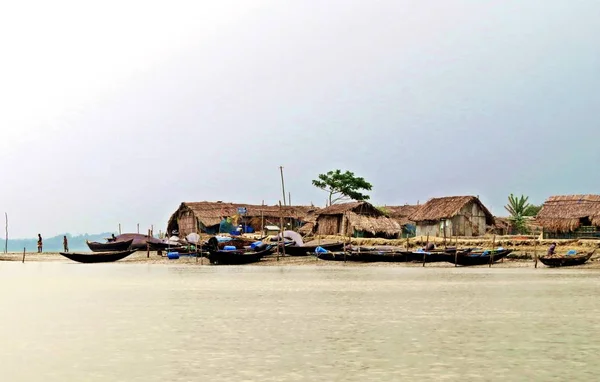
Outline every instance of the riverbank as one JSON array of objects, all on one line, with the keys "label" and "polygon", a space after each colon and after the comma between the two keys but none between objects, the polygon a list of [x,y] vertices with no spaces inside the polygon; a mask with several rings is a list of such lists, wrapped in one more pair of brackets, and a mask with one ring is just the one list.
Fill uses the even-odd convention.
[{"label": "riverbank", "polygon": [[[321,267],[336,266],[359,267],[423,267],[423,263],[403,262],[349,262],[320,260],[313,256],[278,256],[274,254],[263,258],[260,262],[248,264],[252,266],[285,267],[290,266],[317,266]],[[208,259],[188,256],[183,256],[175,260],[170,260],[165,256],[161,256],[156,252],[151,251],[148,257],[147,251],[139,251],[114,264],[142,264],[196,266],[210,266]],[[533,260],[526,258],[525,253],[516,252],[513,258],[508,259],[492,264],[493,268],[532,268],[536,265]],[[36,262],[57,262],[78,264],[56,253],[25,253],[25,263]],[[600,269],[600,252],[585,264],[576,268],[580,269]],[[0,261],[22,262],[24,253],[0,254]],[[425,267],[446,268],[453,268],[454,264],[443,262],[425,264]],[[543,269],[544,265],[538,262],[538,267]],[[479,267],[489,267],[485,265]]]}]

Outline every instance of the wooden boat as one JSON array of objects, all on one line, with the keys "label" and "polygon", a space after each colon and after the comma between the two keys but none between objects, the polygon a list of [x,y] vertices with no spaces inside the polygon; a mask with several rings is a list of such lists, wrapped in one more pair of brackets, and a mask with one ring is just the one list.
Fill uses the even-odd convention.
[{"label": "wooden boat", "polygon": [[130,255],[136,251],[134,250],[128,250],[124,251],[98,252],[89,253],[73,252],[58,252],[63,256],[71,260],[82,263],[93,263],[114,262],[122,259]]},{"label": "wooden boat", "polygon": [[[441,251],[402,251],[406,258],[406,262],[425,262],[427,263],[448,261],[449,258],[455,255],[453,253]],[[456,250],[453,252],[456,253]]]},{"label": "wooden boat", "polygon": [[465,266],[484,265],[497,262],[505,257],[513,251],[509,249],[500,249],[502,250],[484,251],[479,251],[459,252],[456,256],[451,254],[448,257],[448,262],[458,265]]},{"label": "wooden boat", "polygon": [[209,251],[208,258],[211,264],[218,265],[236,265],[252,263],[260,261],[265,256],[271,254],[273,250],[273,246],[267,246],[266,249],[259,251],[237,250],[220,250],[210,249]]},{"label": "wooden boat", "polygon": [[586,254],[564,255],[555,256],[557,255],[547,256],[547,255],[539,257],[539,260],[545,265],[551,267],[576,266],[584,264],[591,258],[595,251]]},{"label": "wooden boat", "polygon": [[318,245],[314,245],[294,246],[296,245],[285,246],[285,254],[292,256],[306,256],[309,254],[314,254],[317,247],[320,247],[328,251],[341,251],[344,247],[344,243],[339,242],[335,243],[330,243]]},{"label": "wooden boat", "polygon": [[116,240],[112,240],[109,242],[120,242],[132,240],[134,241],[131,244],[131,249],[142,250],[147,250],[147,243],[162,243],[162,240],[142,234],[132,233],[127,233],[116,236]]},{"label": "wooden boat", "polygon": [[104,243],[86,241],[86,243],[92,252],[106,252],[121,251],[125,251],[129,249],[132,245],[133,239],[123,241],[116,241]]},{"label": "wooden boat", "polygon": [[349,261],[374,262],[406,262],[407,257],[405,253],[401,251],[392,251],[370,250],[361,250],[359,251],[348,251],[347,257]]}]

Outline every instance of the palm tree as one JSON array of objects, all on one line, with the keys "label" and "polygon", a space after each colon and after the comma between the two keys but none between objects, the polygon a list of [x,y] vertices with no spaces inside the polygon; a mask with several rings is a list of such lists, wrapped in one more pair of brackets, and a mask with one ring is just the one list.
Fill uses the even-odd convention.
[{"label": "palm tree", "polygon": [[524,220],[525,212],[531,206],[528,202],[529,197],[522,195],[520,197],[516,197],[511,193],[508,198],[508,204],[504,207],[510,214],[510,220],[512,220],[518,233],[525,233],[526,229]]}]

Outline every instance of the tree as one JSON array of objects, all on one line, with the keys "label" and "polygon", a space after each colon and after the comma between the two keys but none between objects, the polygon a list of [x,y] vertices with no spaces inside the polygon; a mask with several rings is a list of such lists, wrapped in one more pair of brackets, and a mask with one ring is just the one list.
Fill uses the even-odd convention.
[{"label": "tree", "polygon": [[524,216],[535,216],[538,214],[542,207],[541,205],[535,205],[531,204],[525,209],[524,214]]},{"label": "tree", "polygon": [[518,233],[522,234],[527,232],[524,216],[530,216],[531,215],[526,215],[526,211],[532,206],[528,202],[528,197],[521,195],[520,197],[516,197],[511,193],[508,198],[508,204],[504,207],[510,214],[510,219],[513,223]]},{"label": "tree", "polygon": [[338,169],[336,170],[327,172],[326,174],[319,174],[317,180],[313,180],[312,183],[316,187],[325,191],[329,194],[329,205],[348,200],[362,201],[370,199],[370,196],[361,192],[362,190],[369,191],[372,189],[372,185],[363,178],[355,176],[354,172],[346,171],[342,173],[342,171]]}]

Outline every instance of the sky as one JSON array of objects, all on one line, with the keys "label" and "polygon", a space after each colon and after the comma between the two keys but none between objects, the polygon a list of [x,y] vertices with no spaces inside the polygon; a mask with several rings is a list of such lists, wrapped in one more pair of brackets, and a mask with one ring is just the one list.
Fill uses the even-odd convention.
[{"label": "sky", "polygon": [[600,178],[594,172],[600,157],[596,110],[600,110],[600,23],[600,3],[594,0],[506,0],[498,3],[475,0],[327,0],[115,1],[25,0],[0,4],[0,161],[1,165],[0,212],[8,212],[10,237],[115,231],[121,223],[123,231],[162,229],[181,202],[201,200],[275,204],[282,198],[279,165],[284,167],[286,191],[291,193],[293,204],[324,205],[327,195],[310,184],[319,174],[335,169],[350,170],[372,183],[371,201],[377,205],[416,204],[437,196],[476,195],[497,215],[507,215],[503,208],[510,193],[528,195],[536,205],[555,194],[600,193]]}]

